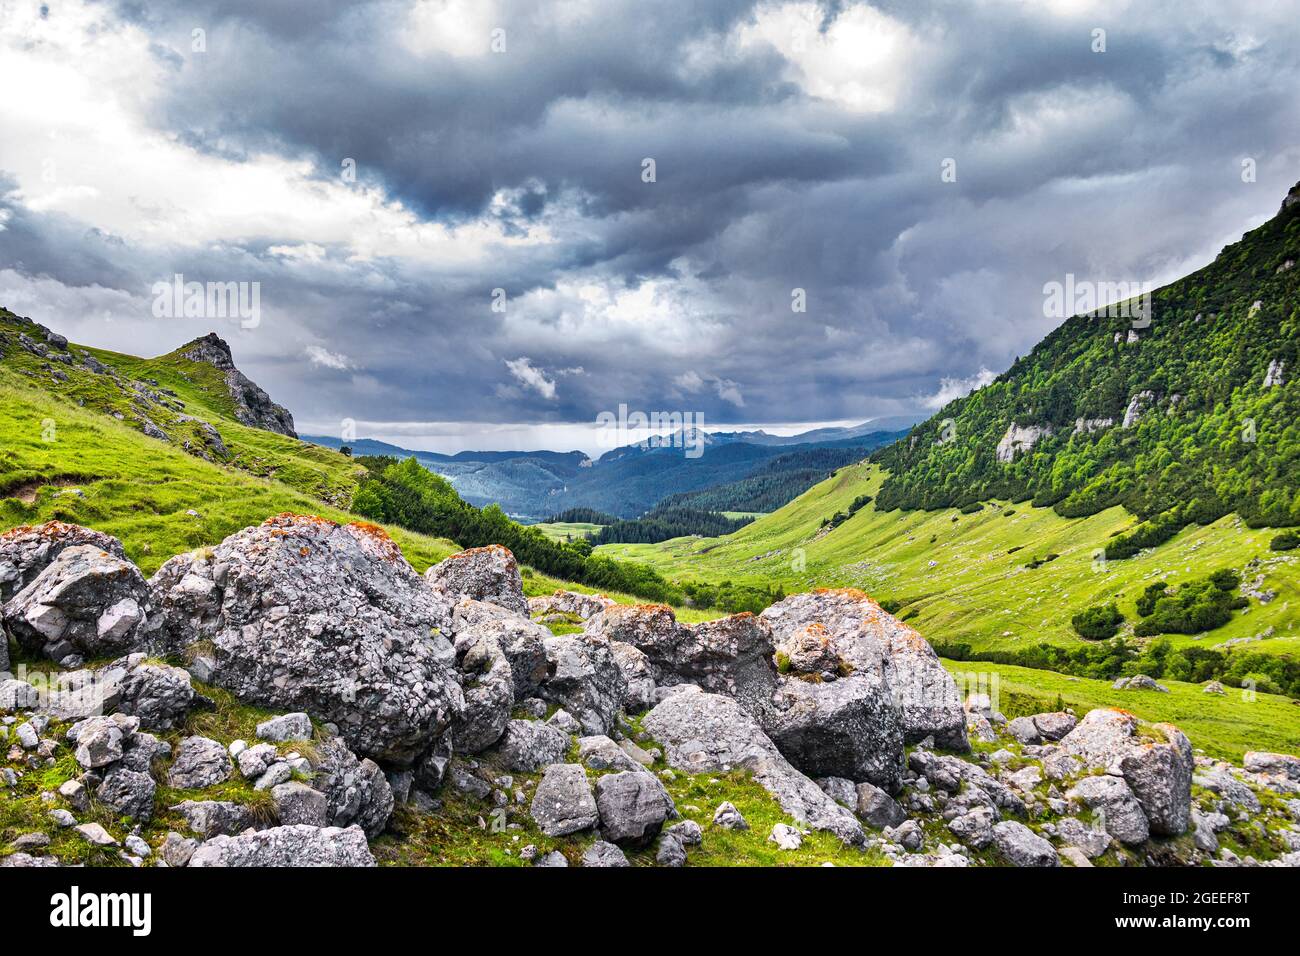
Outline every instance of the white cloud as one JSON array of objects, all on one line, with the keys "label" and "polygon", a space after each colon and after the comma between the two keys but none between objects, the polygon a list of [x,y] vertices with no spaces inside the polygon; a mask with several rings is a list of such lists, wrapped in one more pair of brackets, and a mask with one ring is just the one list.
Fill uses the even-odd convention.
[{"label": "white cloud", "polygon": [[775,48],[789,63],[788,78],[799,84],[808,95],[827,100],[855,113],[886,112],[895,106],[920,52],[919,44],[904,25],[868,5],[856,5],[842,11],[822,30],[823,11],[820,4],[809,2],[771,4],[760,9],[753,22],[739,29],[731,39],[743,51],[763,44]]},{"label": "white cloud", "polygon": [[978,372],[967,378],[942,378],[937,392],[920,400],[923,406],[930,409],[939,409],[951,402],[989,384],[998,376],[986,367],[981,367]]},{"label": "white cloud", "polygon": [[347,356],[340,353],[332,352],[318,345],[306,346],[305,353],[313,365],[338,370],[345,370],[352,367],[351,362]]},{"label": "white cloud", "polygon": [[543,370],[535,367],[526,355],[519,358],[505,362],[511,374],[520,385],[533,390],[547,400],[554,400],[557,394],[555,380],[547,378]]},{"label": "white cloud", "polygon": [[744,407],[745,402],[738,383],[727,379],[718,378],[714,380],[715,389],[719,398],[738,408]]},{"label": "white cloud", "polygon": [[673,378],[673,385],[682,391],[693,394],[699,392],[704,386],[704,381],[698,373],[692,370],[689,370]]}]

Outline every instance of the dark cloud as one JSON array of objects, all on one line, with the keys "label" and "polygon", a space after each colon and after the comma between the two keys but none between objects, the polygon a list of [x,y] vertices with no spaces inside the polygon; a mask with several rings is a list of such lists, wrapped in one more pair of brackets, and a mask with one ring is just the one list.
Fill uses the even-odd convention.
[{"label": "dark cloud", "polygon": [[[320,183],[337,183],[342,160],[356,160],[359,188],[377,188],[426,226],[498,229],[506,241],[463,263],[391,255],[357,256],[346,241],[319,240],[319,257],[296,258],[268,231],[193,243],[127,241],[64,216],[32,211],[13,190],[0,240],[0,268],[80,291],[63,296],[33,283],[30,307],[107,308],[115,317],[41,316],[99,345],[158,352],[205,330],[132,318],[151,283],[177,272],[262,281],[264,325],[231,338],[241,363],[304,421],[587,421],[622,402],[646,409],[691,407],[715,422],[856,419],[919,408],[949,380],[973,380],[1026,352],[1056,321],[1042,315],[1042,285],[1069,272],[1099,280],[1169,279],[1208,260],[1221,244],[1272,212],[1300,170],[1300,133],[1294,108],[1300,26],[1255,4],[1118,3],[1086,15],[1053,11],[1067,4],[877,2],[905,39],[892,53],[862,49],[863,83],[835,68],[833,53],[801,60],[770,27],[775,7],[746,0],[463,5],[470,35],[422,42],[405,3],[132,3],[104,9],[149,36],[149,55],[169,80],[143,118],[156,135],[216,161],[240,165],[268,155],[306,162]],[[817,4],[815,44],[833,39],[864,10],[849,1]],[[494,27],[506,29],[507,53],[477,56],[447,45],[478,43]],[[192,29],[206,30],[207,54],[189,54]],[[1244,157],[1257,160],[1258,182],[1241,182]],[[1107,52],[1092,52],[1093,29],[1106,29]],[[494,288],[508,291],[506,312],[491,310]],[[807,312],[791,311],[793,289],[805,290]],[[940,180],[944,160],[956,160],[957,182]],[[644,158],[655,159],[657,182],[642,182]],[[884,73],[869,66],[874,56],[892,56]]]}]

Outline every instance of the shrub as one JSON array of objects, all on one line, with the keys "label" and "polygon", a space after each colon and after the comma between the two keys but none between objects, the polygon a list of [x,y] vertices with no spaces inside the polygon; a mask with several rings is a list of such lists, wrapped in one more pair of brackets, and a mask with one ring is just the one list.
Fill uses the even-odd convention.
[{"label": "shrub", "polygon": [[1114,602],[1106,605],[1093,606],[1073,616],[1071,622],[1075,630],[1081,637],[1091,640],[1104,640],[1114,637],[1124,619]]},{"label": "shrub", "polygon": [[1288,531],[1275,536],[1270,543],[1270,550],[1279,552],[1292,550],[1300,546],[1300,535],[1294,532]]}]

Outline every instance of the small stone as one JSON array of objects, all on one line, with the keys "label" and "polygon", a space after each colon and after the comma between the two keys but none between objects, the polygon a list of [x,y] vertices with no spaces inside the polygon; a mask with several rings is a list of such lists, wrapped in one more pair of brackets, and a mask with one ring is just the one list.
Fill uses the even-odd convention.
[{"label": "small stone", "polygon": [[132,834],[127,836],[124,841],[125,849],[130,853],[138,858],[148,858],[152,852],[148,843],[143,839],[137,835]]},{"label": "small stone", "polygon": [[88,823],[75,826],[75,831],[84,839],[97,846],[120,846],[119,841],[112,837],[99,823]]},{"label": "small stone", "polygon": [[802,846],[803,840],[802,834],[795,828],[783,823],[778,823],[773,828],[768,838],[769,842],[775,842],[781,850],[797,850]]},{"label": "small stone", "polygon": [[687,855],[684,845],[678,836],[673,834],[664,834],[660,840],[656,856],[656,861],[660,866],[675,867],[680,867],[685,865],[687,861]]},{"label": "small stone", "polygon": [[749,825],[741,813],[732,803],[725,801],[717,807],[713,817],[713,824],[724,829],[737,830],[749,830]]},{"label": "small stone", "polygon": [[629,867],[630,864],[622,850],[615,844],[605,841],[597,841],[584,851],[581,863],[582,867],[613,868]]},{"label": "small stone", "polygon": [[258,791],[264,791],[289,781],[292,777],[292,771],[288,764],[284,761],[273,764],[265,772],[254,784],[254,789]]},{"label": "small stone", "polygon": [[64,828],[75,826],[77,822],[75,818],[69,811],[60,808],[49,811],[48,815],[53,822],[57,825]]}]

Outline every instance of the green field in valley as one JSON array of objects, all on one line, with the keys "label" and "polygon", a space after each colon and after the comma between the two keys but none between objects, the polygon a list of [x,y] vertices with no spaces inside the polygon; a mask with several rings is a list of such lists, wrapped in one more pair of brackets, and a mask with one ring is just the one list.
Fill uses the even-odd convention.
[{"label": "green field in valley", "polygon": [[[973,515],[956,510],[878,512],[870,503],[834,529],[822,528],[823,520],[846,510],[859,495],[875,495],[884,476],[878,467],[864,463],[843,469],[786,506],[721,539],[679,538],[653,545],[623,544],[601,546],[597,553],[648,563],[671,578],[716,582],[780,583],[789,594],[817,587],[856,586],[876,598],[902,601],[910,623],[935,643],[969,643],[974,650],[1017,649],[1044,642],[1066,645],[1082,644],[1069,619],[1082,608],[1115,600],[1130,623],[1136,619],[1135,602],[1147,585],[1160,579],[1175,585],[1225,567],[1238,570],[1245,580],[1276,594],[1267,604],[1254,599],[1225,626],[1204,635],[1169,635],[1171,642],[1209,647],[1247,637],[1249,649],[1290,655],[1300,653],[1300,556],[1268,550],[1274,531],[1248,528],[1233,515],[1205,527],[1191,525],[1165,544],[1123,561],[1101,561],[1099,554],[1111,536],[1136,524],[1138,520],[1118,506],[1086,518],[1065,519],[1048,508],[994,501]],[[1026,565],[1053,555],[1057,556],[1033,569]]]}]

